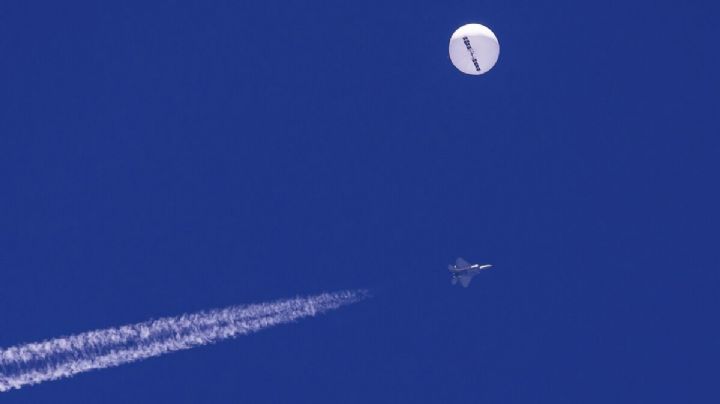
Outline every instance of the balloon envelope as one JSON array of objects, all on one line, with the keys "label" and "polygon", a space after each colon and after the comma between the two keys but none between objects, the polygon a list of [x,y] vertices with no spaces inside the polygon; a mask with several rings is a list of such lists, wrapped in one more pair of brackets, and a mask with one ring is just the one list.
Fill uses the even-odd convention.
[{"label": "balloon envelope", "polygon": [[490,29],[483,25],[479,24],[467,24],[457,29],[453,34],[450,40],[449,47],[449,52],[450,58],[454,66],[463,73],[474,75],[480,75],[485,73],[491,69],[497,61],[499,54],[499,43],[495,35]]}]

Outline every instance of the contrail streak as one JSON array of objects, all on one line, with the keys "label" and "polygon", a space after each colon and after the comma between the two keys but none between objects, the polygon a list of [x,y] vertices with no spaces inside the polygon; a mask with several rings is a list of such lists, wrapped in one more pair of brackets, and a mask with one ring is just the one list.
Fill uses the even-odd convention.
[{"label": "contrail streak", "polygon": [[232,306],[227,308],[163,318],[115,328],[91,331],[75,335],[0,349],[0,392],[48,381],[64,378],[92,370],[113,367],[168,353],[192,348],[259,331],[266,328],[322,313],[349,304],[357,302],[367,297],[367,292],[361,290],[337,292],[244,306]]}]

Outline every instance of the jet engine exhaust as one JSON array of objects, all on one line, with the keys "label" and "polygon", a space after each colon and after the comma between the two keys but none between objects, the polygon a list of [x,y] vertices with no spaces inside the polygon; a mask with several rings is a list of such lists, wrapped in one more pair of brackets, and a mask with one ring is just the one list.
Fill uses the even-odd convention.
[{"label": "jet engine exhaust", "polygon": [[117,366],[177,351],[214,343],[227,339],[256,332],[277,325],[312,316],[363,300],[368,296],[365,290],[343,291],[257,304],[231,307],[151,320],[135,324],[86,332],[80,334],[0,349],[0,392],[53,380],[70,377],[80,373]]}]

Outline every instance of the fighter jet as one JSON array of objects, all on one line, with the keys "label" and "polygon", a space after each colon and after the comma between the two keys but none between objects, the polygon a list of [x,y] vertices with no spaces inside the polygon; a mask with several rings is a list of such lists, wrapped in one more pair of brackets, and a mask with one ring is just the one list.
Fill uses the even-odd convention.
[{"label": "fighter jet", "polygon": [[463,287],[468,287],[469,284],[472,278],[482,270],[487,269],[493,266],[489,264],[470,264],[462,258],[457,258],[455,265],[449,265],[448,268],[452,276],[451,284],[455,285],[459,281]]}]

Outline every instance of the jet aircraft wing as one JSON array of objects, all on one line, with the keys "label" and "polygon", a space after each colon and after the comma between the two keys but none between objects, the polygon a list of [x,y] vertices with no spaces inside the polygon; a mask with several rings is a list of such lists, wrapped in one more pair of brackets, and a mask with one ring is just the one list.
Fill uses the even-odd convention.
[{"label": "jet aircraft wing", "polygon": [[456,267],[458,268],[469,267],[470,265],[469,263],[462,258],[457,258],[456,263]]},{"label": "jet aircraft wing", "polygon": [[464,275],[459,277],[460,282],[463,287],[467,288],[472,279],[473,276],[471,275]]}]

